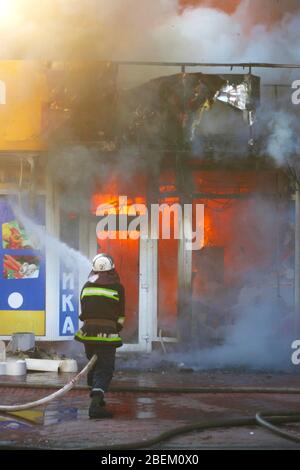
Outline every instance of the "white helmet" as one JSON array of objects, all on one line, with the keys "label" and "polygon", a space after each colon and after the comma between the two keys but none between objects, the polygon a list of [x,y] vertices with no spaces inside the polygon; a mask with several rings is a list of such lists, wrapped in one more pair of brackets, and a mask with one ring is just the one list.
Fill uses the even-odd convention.
[{"label": "white helmet", "polygon": [[102,272],[109,271],[115,268],[115,265],[113,260],[112,257],[106,254],[102,253],[100,253],[94,257],[92,264],[92,268],[94,272]]}]

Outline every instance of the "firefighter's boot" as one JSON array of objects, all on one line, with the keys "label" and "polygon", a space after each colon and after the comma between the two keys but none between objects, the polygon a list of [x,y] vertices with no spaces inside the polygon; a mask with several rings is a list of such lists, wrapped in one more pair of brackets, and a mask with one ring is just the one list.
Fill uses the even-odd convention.
[{"label": "firefighter's boot", "polygon": [[92,419],[103,419],[112,418],[114,414],[110,411],[106,409],[103,395],[97,394],[96,395],[92,395],[91,403],[89,409],[89,417]]}]

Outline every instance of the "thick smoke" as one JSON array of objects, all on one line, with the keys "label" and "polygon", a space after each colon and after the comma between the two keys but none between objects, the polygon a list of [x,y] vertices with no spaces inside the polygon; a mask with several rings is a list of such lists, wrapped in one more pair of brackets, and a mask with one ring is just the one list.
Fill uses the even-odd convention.
[{"label": "thick smoke", "polygon": [[269,136],[267,140],[267,144],[265,150],[267,154],[274,158],[279,165],[286,165],[289,161],[292,158],[299,153],[300,140],[298,131],[299,127],[299,121],[296,116],[283,110],[277,112],[271,116],[267,126],[269,130]]},{"label": "thick smoke", "polygon": [[286,370],[291,368],[291,346],[293,339],[293,315],[281,298],[277,296],[275,288],[270,286],[270,280],[267,276],[263,277],[260,273],[256,272],[253,281],[246,283],[240,292],[235,306],[236,318],[232,325],[215,332],[215,339],[225,338],[219,346],[198,348],[191,354],[176,355],[172,358],[196,370],[233,367],[259,369]]},{"label": "thick smoke", "polygon": [[[258,198],[249,204],[239,208],[229,230],[230,246],[226,245],[226,229],[223,227],[225,254],[229,262],[226,266],[226,285],[220,282],[220,267],[218,262],[209,274],[212,280],[200,279],[193,287],[193,304],[192,308],[193,322],[193,330],[190,352],[171,356],[172,361],[182,362],[195,370],[232,367],[281,370],[291,368],[291,345],[295,335],[295,322],[293,302],[293,265],[292,261],[293,243],[293,227],[289,225],[287,215],[279,214],[274,201],[268,201],[262,198]],[[280,248],[275,249],[279,241]]]},{"label": "thick smoke", "polygon": [[106,154],[95,148],[88,148],[83,145],[77,145],[60,146],[49,153],[47,161],[47,170],[57,185],[61,193],[61,199],[60,203],[63,211],[72,213],[83,216],[89,214],[91,206],[91,198],[95,191],[101,192],[101,187],[108,189],[115,179],[123,182],[123,188],[118,188],[120,194],[128,192],[128,187],[134,187],[136,183],[135,179],[137,174],[145,172],[149,175],[155,175],[159,167],[160,153],[156,152],[155,156],[150,158],[146,151],[142,157],[137,146],[129,146],[123,147],[118,151]]},{"label": "thick smoke", "polygon": [[271,96],[263,89],[264,96],[258,110],[255,126],[255,133],[257,138],[261,144],[260,150],[261,154],[271,157],[279,167],[293,166],[298,172],[299,168],[299,149],[300,142],[299,105],[293,104],[292,95],[294,91],[290,85],[282,88],[277,88],[277,97]]},{"label": "thick smoke", "polygon": [[1,0],[0,5],[0,33],[1,41],[0,58],[63,59],[83,58],[88,59],[123,59],[205,61],[215,62],[238,61],[270,61],[299,62],[300,17],[298,11],[298,2],[289,0],[266,0],[262,2],[258,0],[242,0],[230,14],[221,9],[224,2],[200,1],[191,3],[177,0],[157,0],[153,3],[146,0],[116,0],[112,2],[105,0],[43,0]]}]

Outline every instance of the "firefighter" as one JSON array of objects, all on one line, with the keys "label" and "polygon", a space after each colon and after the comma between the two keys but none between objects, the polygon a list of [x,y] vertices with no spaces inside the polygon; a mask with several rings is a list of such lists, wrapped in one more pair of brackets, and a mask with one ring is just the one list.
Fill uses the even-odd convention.
[{"label": "firefighter", "polygon": [[104,394],[108,389],[113,376],[115,361],[116,348],[122,346],[122,340],[119,334],[123,327],[125,311],[125,293],[111,256],[101,253],[94,257],[92,264],[92,270],[87,281],[84,285],[81,292],[81,314],[79,318],[83,321],[83,325],[79,331],[75,334],[75,339],[83,343],[85,348],[86,355],[89,360],[95,353],[97,356],[97,361],[87,377],[88,384],[91,390],[91,401],[89,409],[89,418],[110,418],[114,415],[105,407]]}]

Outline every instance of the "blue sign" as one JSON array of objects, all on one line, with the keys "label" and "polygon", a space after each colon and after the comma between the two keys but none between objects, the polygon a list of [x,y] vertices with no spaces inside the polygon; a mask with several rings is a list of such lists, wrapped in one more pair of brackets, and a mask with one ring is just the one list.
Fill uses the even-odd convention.
[{"label": "blue sign", "polygon": [[60,336],[74,336],[79,327],[79,318],[78,320],[79,312],[78,287],[78,272],[71,269],[66,266],[61,262],[60,267],[60,303],[59,332]]}]

